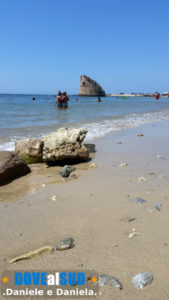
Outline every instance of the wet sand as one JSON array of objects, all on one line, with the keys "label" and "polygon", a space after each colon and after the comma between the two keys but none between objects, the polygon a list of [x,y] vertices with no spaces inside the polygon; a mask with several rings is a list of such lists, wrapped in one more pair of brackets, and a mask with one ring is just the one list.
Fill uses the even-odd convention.
[{"label": "wet sand", "polygon": [[[168,171],[169,153],[169,122],[163,121],[147,125],[137,128],[114,133],[109,135],[102,139],[95,140],[97,151],[92,161],[99,166],[95,169],[88,169],[89,164],[77,165],[79,175],[77,179],[61,179],[58,174],[59,167],[46,168],[45,166],[33,166],[33,173],[25,177],[18,179],[6,186],[0,188],[0,225],[1,229],[0,250],[0,264],[1,270],[85,270],[95,270],[100,274],[104,273],[116,277],[124,285],[122,290],[107,288],[102,289],[103,293],[98,299],[132,300],[139,299],[165,300],[169,299],[169,268],[168,264],[169,254],[169,175]],[[44,254],[31,260],[21,261],[13,265],[8,264],[9,259],[47,244],[56,245],[58,240],[69,236],[75,239],[75,247],[70,250],[48,254]],[[143,290],[136,289],[132,284],[132,278],[135,274],[149,270],[153,276],[153,282]],[[143,204],[133,203],[134,197],[142,197],[147,201]],[[131,238],[127,237],[134,229],[140,234]],[[153,208],[158,202],[163,205],[160,211]],[[119,164],[127,161],[127,167],[119,169]],[[56,202],[50,199],[51,195],[56,195]],[[138,177],[144,177],[146,181],[138,181]],[[137,137],[140,133],[145,135],[142,137]]]}]

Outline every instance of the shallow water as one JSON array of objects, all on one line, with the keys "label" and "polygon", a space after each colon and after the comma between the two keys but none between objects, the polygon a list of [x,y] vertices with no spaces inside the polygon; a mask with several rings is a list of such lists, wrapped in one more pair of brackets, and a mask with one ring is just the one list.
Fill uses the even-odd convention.
[{"label": "shallow water", "polygon": [[[83,127],[87,128],[89,132],[87,138],[89,141],[97,137],[101,137],[110,132],[115,131],[122,130],[126,128],[132,128],[147,123],[169,118],[169,98],[161,98],[158,102],[154,98],[138,97],[133,97],[124,100],[119,98],[111,97],[106,97],[102,98],[102,102],[98,103],[96,97],[78,97],[78,101],[76,101],[77,96],[70,96],[69,109],[61,110],[54,105],[57,98],[53,95],[0,95],[0,149],[14,149],[14,142],[19,139],[31,137],[40,137],[63,126],[72,127]],[[32,101],[32,97],[36,97],[36,101]]]}]

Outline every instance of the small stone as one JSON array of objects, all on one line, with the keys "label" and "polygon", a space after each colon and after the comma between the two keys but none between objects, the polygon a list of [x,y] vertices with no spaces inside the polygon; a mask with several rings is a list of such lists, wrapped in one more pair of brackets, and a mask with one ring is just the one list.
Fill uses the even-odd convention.
[{"label": "small stone", "polygon": [[127,162],[122,162],[124,163],[120,163],[119,166],[121,168],[127,167],[128,163],[127,165]]},{"label": "small stone", "polygon": [[137,134],[138,137],[143,137],[145,135],[143,134]]},{"label": "small stone", "polygon": [[118,144],[122,144],[122,142],[120,141],[118,142],[116,143]]},{"label": "small stone", "polygon": [[70,165],[65,165],[59,172],[60,175],[61,173],[61,176],[65,178],[68,177],[69,177],[69,176],[72,172],[76,170],[74,166]]},{"label": "small stone", "polygon": [[54,201],[58,200],[57,199],[57,195],[52,195],[50,198],[49,196],[49,200]]},{"label": "small stone", "polygon": [[155,209],[159,211],[162,209],[160,209],[163,205],[160,203],[158,203],[154,205]]},{"label": "small stone", "polygon": [[89,168],[93,168],[91,169],[97,168],[97,165],[94,163],[93,163],[89,165]]},{"label": "small stone", "polygon": [[149,175],[155,175],[157,173],[151,172],[150,171]]},{"label": "small stone", "polygon": [[42,184],[42,187],[46,187],[46,184]]},{"label": "small stone", "polygon": [[66,238],[60,241],[59,242],[55,249],[61,251],[63,250],[67,250],[73,248],[75,246],[74,243],[74,239],[73,239],[69,237],[67,238]]},{"label": "small stone", "polygon": [[136,220],[138,218],[136,217],[132,217],[134,218],[130,218],[129,217],[128,222],[132,222]]},{"label": "small stone", "polygon": [[99,285],[102,286],[108,286],[110,287],[122,289],[122,284],[114,277],[108,275],[102,274],[100,275],[99,276]]},{"label": "small stone", "polygon": [[140,182],[145,182],[146,180],[146,178],[144,177],[139,177],[138,180]]},{"label": "small stone", "polygon": [[140,273],[134,276],[132,281],[134,286],[140,289],[143,289],[146,285],[150,285],[152,283],[153,279],[153,278],[150,272],[142,272],[144,273]]},{"label": "small stone", "polygon": [[141,203],[142,204],[146,202],[146,200],[144,200],[144,199],[140,197],[137,197],[132,201],[138,204]]}]

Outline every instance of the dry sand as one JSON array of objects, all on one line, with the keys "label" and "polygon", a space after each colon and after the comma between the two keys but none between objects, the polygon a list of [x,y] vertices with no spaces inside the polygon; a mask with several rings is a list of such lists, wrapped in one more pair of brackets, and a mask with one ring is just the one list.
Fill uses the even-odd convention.
[{"label": "dry sand", "polygon": [[[33,173],[23,178],[18,179],[6,186],[0,188],[0,226],[1,230],[0,249],[0,271],[9,270],[95,270],[100,274],[104,273],[118,278],[123,286],[122,290],[107,288],[102,289],[103,294],[98,299],[133,300],[138,299],[165,300],[169,299],[169,180],[168,166],[169,158],[169,122],[163,121],[137,128],[114,133],[95,141],[97,150],[92,161],[99,166],[95,169],[88,169],[90,163],[77,165],[79,175],[77,179],[68,179],[62,180],[58,174],[59,167],[47,168],[41,165],[33,166]],[[70,250],[45,254],[27,261],[21,261],[13,265],[8,264],[9,259],[47,244],[56,245],[58,240],[69,236],[73,237],[75,241],[75,247]],[[136,289],[132,284],[132,278],[135,274],[149,270],[153,276],[153,282],[143,290]],[[147,202],[143,204],[132,203],[135,197],[143,197]],[[127,237],[134,229],[140,234],[131,238]],[[160,211],[153,208],[157,202],[163,205]],[[127,161],[127,167],[119,169],[119,164]],[[137,181],[139,177],[143,177],[147,180],[143,182]],[[51,195],[56,195],[56,202],[50,199]],[[144,137],[137,137],[138,133],[143,133]]]}]

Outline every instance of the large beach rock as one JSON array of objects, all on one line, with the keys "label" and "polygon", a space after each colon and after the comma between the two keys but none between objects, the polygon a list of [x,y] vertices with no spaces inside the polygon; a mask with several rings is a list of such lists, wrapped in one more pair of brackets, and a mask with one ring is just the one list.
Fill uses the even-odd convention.
[{"label": "large beach rock", "polygon": [[16,153],[8,151],[1,151],[0,154],[0,185],[3,185],[17,178],[27,174],[30,173],[30,169],[27,165]]},{"label": "large beach rock", "polygon": [[15,151],[26,163],[31,164],[38,163],[42,162],[43,150],[43,142],[39,139],[29,138],[31,139],[27,139],[21,140],[16,142],[15,147]]},{"label": "large beach rock", "polygon": [[105,96],[105,91],[103,89],[96,81],[85,75],[81,75],[83,76],[80,76],[80,90],[79,95],[84,96]]},{"label": "large beach rock", "polygon": [[56,131],[44,137],[43,138],[44,143],[43,152],[43,160],[46,162],[53,162],[58,163],[62,162],[79,161],[85,161],[89,158],[89,153],[87,149],[82,143],[87,133],[87,130],[80,128],[82,129],[75,129],[61,128]]}]

